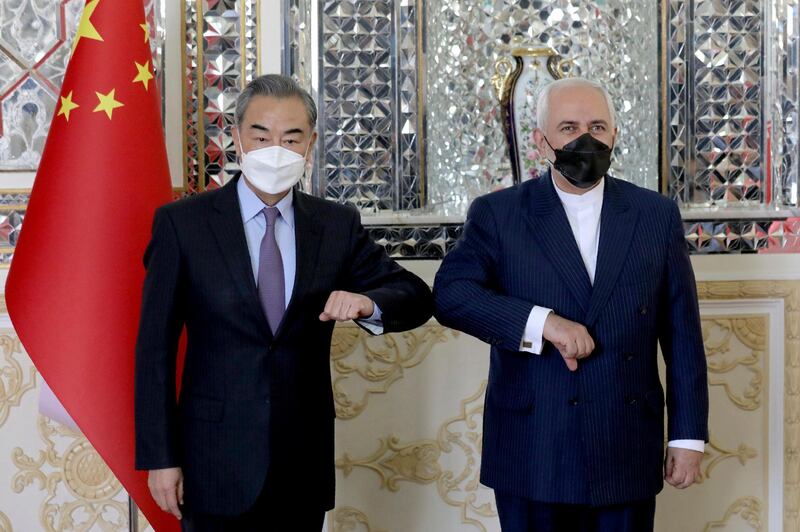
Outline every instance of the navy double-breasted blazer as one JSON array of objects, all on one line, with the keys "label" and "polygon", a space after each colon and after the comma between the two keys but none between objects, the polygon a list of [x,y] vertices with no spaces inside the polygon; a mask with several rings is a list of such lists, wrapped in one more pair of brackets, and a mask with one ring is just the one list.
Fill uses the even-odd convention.
[{"label": "navy double-breasted blazer", "polygon": [[[660,195],[612,177],[606,177],[595,282],[592,286],[550,175],[476,199],[470,209],[460,242],[446,257],[437,276],[434,291],[436,318],[443,324],[474,336],[492,345],[484,421],[481,481],[496,490],[542,502],[608,505],[650,498],[663,488],[664,406],[666,401],[669,439],[707,440],[708,397],[706,367],[695,282],[683,234],[679,210],[674,202]],[[570,373],[558,351],[547,342],[541,356],[519,351],[526,323],[534,305],[552,308],[556,314],[587,326],[597,348]],[[657,357],[659,341],[666,366],[666,400],[658,372]]]}]

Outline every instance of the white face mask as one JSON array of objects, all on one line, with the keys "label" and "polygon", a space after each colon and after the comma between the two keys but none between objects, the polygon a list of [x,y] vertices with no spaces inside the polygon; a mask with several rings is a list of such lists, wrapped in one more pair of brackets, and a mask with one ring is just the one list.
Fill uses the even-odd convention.
[{"label": "white face mask", "polygon": [[[241,169],[248,181],[257,189],[268,194],[279,194],[290,189],[301,180],[306,170],[306,158],[292,151],[281,146],[274,146],[258,149],[245,153],[239,144],[242,155]],[[311,142],[306,149],[306,156],[311,144]]]}]

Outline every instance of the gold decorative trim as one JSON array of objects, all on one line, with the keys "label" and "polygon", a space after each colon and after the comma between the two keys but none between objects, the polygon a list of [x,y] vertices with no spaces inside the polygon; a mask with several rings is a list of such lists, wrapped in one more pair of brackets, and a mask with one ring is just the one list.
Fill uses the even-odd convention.
[{"label": "gold decorative trim", "polygon": [[336,467],[342,470],[345,477],[349,476],[356,467],[366,468],[378,474],[381,480],[381,487],[393,492],[399,491],[398,481],[403,480],[423,484],[429,484],[435,482],[443,473],[438,461],[441,455],[441,450],[436,441],[426,440],[417,441],[403,445],[395,435],[380,440],[378,449],[370,456],[359,459],[352,459],[346,452],[336,463]]},{"label": "gold decorative trim", "polygon": [[[391,335],[372,336],[356,326],[342,326],[335,329],[332,341],[331,350],[333,373],[333,390],[337,419],[354,419],[366,410],[370,395],[387,393],[392,384],[403,378],[405,370],[416,367],[424,361],[436,344],[445,342],[450,334],[456,337],[457,333],[436,324],[431,324],[415,330]],[[358,392],[345,390],[345,385],[353,382],[353,376],[366,384],[359,400],[352,397]]]},{"label": "gold decorative trim", "polygon": [[699,300],[775,299],[783,300],[785,312],[784,318],[785,330],[784,373],[785,390],[784,395],[784,530],[794,532],[800,529],[800,281],[711,281],[698,283]]},{"label": "gold decorative trim", "polygon": [[[36,388],[36,378],[37,372],[33,364],[28,368],[27,375],[20,362],[15,359],[15,354],[20,354],[24,352],[17,336],[12,331],[2,330],[0,336],[0,361],[5,362],[0,367],[0,428],[5,424],[13,407],[18,407],[25,393]],[[0,298],[4,307],[5,303],[5,298]],[[5,309],[1,309],[3,313],[7,313]]]},{"label": "gold decorative trim", "polygon": [[[238,7],[240,15],[239,20],[239,29],[240,41],[239,46],[240,62],[241,72],[240,70],[241,81],[243,85],[246,84],[247,56],[247,49],[246,10],[245,0],[239,0]],[[256,47],[258,44],[258,35],[256,35]]]},{"label": "gold decorative trim", "polygon": [[501,57],[495,63],[495,73],[490,80],[495,92],[495,96],[503,107],[507,106],[511,97],[511,92],[516,80],[522,72],[523,64],[522,57],[547,58],[546,67],[551,76],[555,80],[563,78],[565,71],[564,66],[574,64],[574,59],[564,59],[552,48],[523,45],[521,40],[517,38],[512,43],[511,57],[515,58]]},{"label": "gold decorative trim", "polygon": [[510,93],[512,82],[519,67],[515,62],[506,57],[502,57],[495,62],[495,73],[490,80],[495,92],[496,97],[502,106],[507,105],[510,97]]},{"label": "gold decorative trim", "polygon": [[[753,411],[761,407],[764,383],[763,372],[760,366],[768,348],[767,343],[766,331],[768,320],[766,316],[755,316],[731,319],[713,316],[702,317],[703,336],[708,368],[710,386],[721,386],[730,400],[739,408],[746,411]],[[747,388],[740,394],[734,392],[729,382],[721,378],[715,378],[711,375],[725,375],[739,367],[744,367],[751,375]],[[727,359],[720,358],[731,351],[731,342],[734,337],[746,347],[752,350],[748,355]],[[722,331],[721,338],[712,340],[711,335],[712,331]]]},{"label": "gold decorative trim", "polygon": [[517,57],[556,57],[559,55],[553,48],[547,47],[520,46],[512,50],[511,55]]},{"label": "gold decorative trim", "polygon": [[197,163],[197,191],[205,191],[206,187],[205,183],[206,175],[206,155],[205,150],[206,146],[205,129],[205,74],[206,68],[204,56],[204,44],[205,22],[203,6],[204,0],[195,0],[196,18],[196,44],[197,48],[196,55],[197,59],[196,76],[197,114],[196,135],[197,151],[196,155]]},{"label": "gold decorative trim", "polygon": [[183,171],[182,187],[173,187],[173,193],[182,193],[188,190],[188,174],[189,170],[188,155],[188,144],[187,117],[189,93],[189,82],[187,74],[187,46],[186,37],[187,33],[186,8],[186,4],[181,1],[180,32],[182,54],[180,52],[181,82],[181,116],[180,120],[181,126],[182,148],[182,162],[181,167]]},{"label": "gold decorative trim", "polygon": [[706,447],[702,463],[708,462],[701,471],[697,481],[698,484],[702,483],[707,479],[711,479],[711,472],[723,461],[736,458],[742,466],[745,466],[747,461],[757,457],[758,453],[755,449],[741,442],[735,450],[724,449],[711,434],[709,443]]},{"label": "gold decorative trim", "polygon": [[[487,531],[480,519],[496,517],[491,491],[479,485],[479,465],[481,446],[482,419],[484,408],[483,401],[487,382],[483,381],[475,393],[462,401],[460,414],[444,422],[440,429],[436,440],[420,440],[404,444],[394,435],[381,439],[377,451],[364,458],[353,459],[347,453],[336,461],[336,467],[342,471],[345,477],[349,476],[355,468],[362,468],[375,473],[379,476],[382,490],[399,491],[399,480],[422,484],[435,484],[442,500],[450,506],[460,508],[462,524],[472,525],[482,532]],[[441,459],[455,452],[460,456],[453,462],[459,464],[460,470],[454,471],[448,469]]]},{"label": "gold decorative trim", "polygon": [[36,458],[29,456],[19,447],[12,449],[12,463],[20,470],[12,478],[12,490],[19,494],[32,484],[37,483],[40,490],[46,491],[47,495],[40,508],[40,523],[45,531],[52,532],[63,530],[88,530],[95,526],[102,530],[119,530],[128,528],[128,508],[127,501],[114,500],[122,491],[122,486],[87,440],[75,430],[50,420],[43,416],[38,416],[38,427],[40,436],[45,445]]},{"label": "gold decorative trim", "polygon": [[337,507],[333,513],[333,532],[354,532],[361,529],[365,532],[388,532],[383,529],[372,528],[368,517],[362,512],[352,507]]},{"label": "gold decorative trim", "polygon": [[262,43],[261,34],[261,6],[262,8],[261,0],[256,0],[255,9],[255,15],[256,21],[255,25],[256,53],[256,75],[260,77],[263,73],[262,68],[262,54],[261,47]]},{"label": "gold decorative trim", "polygon": [[10,520],[7,515],[0,511],[0,532],[13,532],[13,529]]},{"label": "gold decorative trim", "polygon": [[734,515],[738,515],[749,525],[756,531],[759,532],[763,530],[762,518],[763,506],[760,499],[753,497],[744,497],[735,501],[726,511],[722,519],[707,523],[703,532],[710,532],[727,526],[730,520]]}]

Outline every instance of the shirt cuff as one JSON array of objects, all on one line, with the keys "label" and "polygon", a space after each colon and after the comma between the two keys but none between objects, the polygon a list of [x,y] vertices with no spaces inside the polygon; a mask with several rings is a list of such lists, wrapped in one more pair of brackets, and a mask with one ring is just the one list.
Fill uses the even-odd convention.
[{"label": "shirt cuff", "polygon": [[374,310],[372,315],[368,318],[356,320],[358,324],[365,328],[375,335],[381,335],[384,331],[382,320],[382,313],[378,305],[373,302]]},{"label": "shirt cuff", "polygon": [[552,310],[544,307],[534,306],[529,316],[520,346],[520,351],[540,355],[543,349],[543,331],[545,322]]},{"label": "shirt cuff", "polygon": [[702,440],[696,440],[685,439],[681,440],[673,440],[668,442],[668,447],[675,448],[679,448],[686,449],[703,453],[704,452],[705,442]]}]

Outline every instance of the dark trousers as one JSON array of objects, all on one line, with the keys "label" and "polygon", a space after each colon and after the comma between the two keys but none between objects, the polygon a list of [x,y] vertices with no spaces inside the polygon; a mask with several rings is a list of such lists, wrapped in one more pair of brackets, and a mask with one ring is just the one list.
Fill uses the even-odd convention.
[{"label": "dark trousers", "polygon": [[267,480],[263,489],[253,506],[243,514],[232,516],[221,516],[192,511],[191,508],[182,508],[183,518],[181,522],[182,532],[321,532],[325,514],[323,510],[313,509],[303,504],[302,494],[283,492],[277,483]]},{"label": "dark trousers", "polygon": [[502,532],[652,532],[654,527],[655,499],[612,506],[596,507],[585,505],[544,503],[529,500],[495,491],[495,494]]}]

